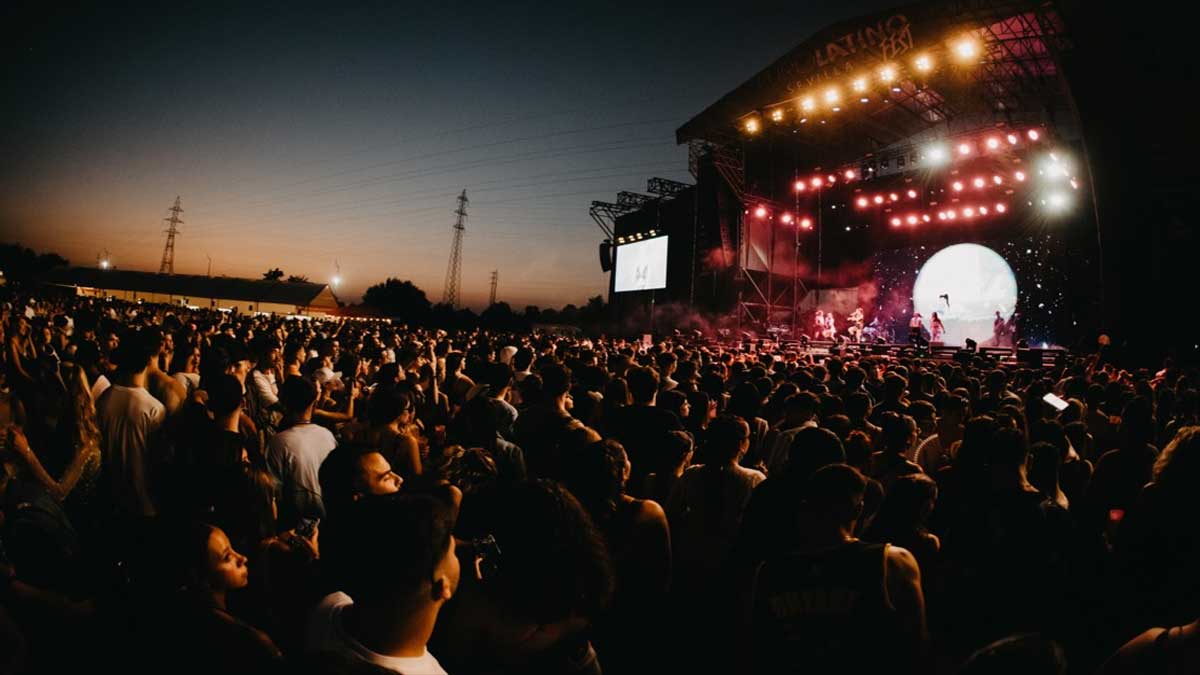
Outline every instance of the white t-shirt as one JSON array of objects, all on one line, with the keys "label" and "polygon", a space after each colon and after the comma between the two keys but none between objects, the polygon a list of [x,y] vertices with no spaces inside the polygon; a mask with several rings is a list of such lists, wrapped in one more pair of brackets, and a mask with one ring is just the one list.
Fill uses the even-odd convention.
[{"label": "white t-shirt", "polygon": [[334,435],[327,429],[311,422],[292,426],[274,435],[269,442],[266,460],[271,473],[282,482],[284,502],[280,504],[281,510],[294,505],[306,503],[311,498],[320,499],[319,468],[337,444]]},{"label": "white t-shirt", "polygon": [[165,419],[165,407],[144,388],[110,385],[97,403],[97,420],[101,433],[101,445],[106,472],[112,477],[110,486],[128,511],[145,515],[155,515],[146,477],[149,468],[146,455],[150,441]]},{"label": "white t-shirt", "polygon": [[111,386],[111,382],[105,375],[101,374],[96,379],[92,386],[91,392],[93,401],[98,401],[101,394],[102,394]]},{"label": "white t-shirt", "polygon": [[394,657],[377,653],[364,646],[344,629],[343,622],[344,611],[354,603],[346,593],[336,592],[327,596],[315,607],[310,616],[306,638],[306,647],[309,652],[327,651],[363,661],[407,675],[448,675],[437,660],[427,649],[418,657]]},{"label": "white t-shirt", "polygon": [[198,373],[192,373],[178,372],[171,376],[184,387],[187,393],[187,398],[191,398],[199,386],[200,377]]}]

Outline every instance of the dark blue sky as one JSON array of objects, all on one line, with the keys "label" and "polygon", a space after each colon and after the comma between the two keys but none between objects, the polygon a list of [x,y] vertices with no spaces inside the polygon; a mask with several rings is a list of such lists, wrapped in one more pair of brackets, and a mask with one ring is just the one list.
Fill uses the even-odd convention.
[{"label": "dark blue sky", "polygon": [[826,24],[894,4],[856,0],[818,9],[801,3],[656,6],[627,3],[374,3],[347,8],[294,2],[269,8],[213,3],[53,11],[10,5],[3,10],[4,125],[0,125],[0,239],[60,252],[77,264],[91,264],[105,248],[119,267],[156,270],[163,247],[162,219],[177,194],[186,212],[176,255],[177,273],[204,273],[211,255],[213,274],[257,276],[270,266],[328,281],[339,262],[345,282],[340,295],[355,301],[366,286],[390,276],[413,279],[435,301],[441,298],[455,195],[465,187],[471,200],[464,252],[464,299],[477,309],[486,302],[490,270],[500,270],[499,298],[516,306],[578,303],[606,289],[594,252],[601,233],[586,215],[591,199],[612,199],[618,189],[641,190],[650,175],[688,181],[685,148],[673,144],[674,128]]}]

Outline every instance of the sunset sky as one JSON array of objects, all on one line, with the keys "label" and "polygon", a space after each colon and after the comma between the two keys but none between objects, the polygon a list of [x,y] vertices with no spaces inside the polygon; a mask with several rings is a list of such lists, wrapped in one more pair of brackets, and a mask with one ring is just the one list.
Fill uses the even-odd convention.
[{"label": "sunset sky", "polygon": [[686,147],[673,144],[673,129],[825,24],[891,4],[859,0],[817,10],[799,3],[664,6],[650,3],[370,3],[351,10],[324,4],[287,3],[269,9],[214,2],[58,11],[8,5],[0,11],[4,36],[0,69],[6,100],[0,132],[0,240],[61,253],[77,265],[92,265],[105,248],[119,268],[157,271],[164,243],[163,219],[177,194],[182,198],[184,224],[176,246],[175,272],[205,274],[211,255],[213,275],[258,277],[271,266],[326,282],[340,263],[343,300],[358,301],[365,287],[391,276],[414,280],[436,303],[442,296],[456,196],[465,187],[471,200],[464,249],[463,300],[477,310],[486,303],[490,270],[499,269],[499,298],[515,306],[579,303],[607,289],[595,252],[602,235],[586,214],[590,200],[614,200],[617,190],[642,190],[651,175],[689,182]]}]

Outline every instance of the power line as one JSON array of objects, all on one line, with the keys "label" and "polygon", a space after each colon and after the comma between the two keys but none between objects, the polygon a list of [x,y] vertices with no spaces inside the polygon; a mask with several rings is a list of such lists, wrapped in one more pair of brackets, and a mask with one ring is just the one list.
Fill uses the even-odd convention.
[{"label": "power line", "polygon": [[167,237],[159,270],[159,274],[174,275],[175,238],[178,233],[177,226],[184,223],[178,216],[183,210],[180,205],[180,197],[177,196],[173,206],[169,210],[171,214],[170,218],[163,219],[170,225],[166,231]]},{"label": "power line", "polygon": [[453,241],[447,271],[443,298],[443,302],[453,308],[457,308],[459,304],[459,290],[461,285],[462,269],[462,242],[467,214],[466,209],[468,202],[466,191],[464,188],[457,200],[458,206],[454,213],[456,214],[456,220],[453,226]]}]

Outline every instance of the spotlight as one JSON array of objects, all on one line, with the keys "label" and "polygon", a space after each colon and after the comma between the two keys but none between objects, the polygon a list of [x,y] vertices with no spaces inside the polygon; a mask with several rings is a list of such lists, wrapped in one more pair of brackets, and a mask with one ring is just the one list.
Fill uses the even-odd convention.
[{"label": "spotlight", "polygon": [[911,189],[906,192],[908,198],[913,199],[914,199],[918,196],[916,191],[912,189]]},{"label": "spotlight", "polygon": [[997,203],[995,206],[995,211],[998,213],[1005,213],[1007,209],[1006,205],[1002,203]]},{"label": "spotlight", "polygon": [[852,88],[855,92],[860,93],[865,92],[867,88],[867,81],[865,77],[859,77],[854,79],[852,83]]},{"label": "spotlight", "polygon": [[890,193],[888,197],[889,197],[889,200],[894,202],[899,200],[899,196],[895,193]]},{"label": "spotlight", "polygon": [[927,214],[922,215],[922,220],[926,223],[927,223],[931,222],[932,218]]},{"label": "spotlight", "polygon": [[884,198],[880,195],[876,195],[873,199],[874,203],[878,205],[878,204],[882,204],[884,202]]},{"label": "spotlight", "polygon": [[811,186],[815,189],[821,187],[823,183],[823,179],[818,176],[813,178],[812,178],[810,182]]},{"label": "spotlight", "polygon": [[1007,136],[1007,140],[1010,145],[1016,145],[1018,142],[1018,135],[1009,133]]},{"label": "spotlight", "polygon": [[865,197],[859,197],[856,203],[859,208],[866,208],[869,204],[869,200]]},{"label": "spotlight", "polygon": [[745,123],[745,129],[748,133],[752,134],[756,133],[760,130],[760,126],[758,120],[754,118],[750,118]]},{"label": "spotlight", "polygon": [[972,38],[968,37],[964,37],[957,42],[954,46],[954,51],[957,57],[962,61],[967,62],[977,57],[979,50],[979,44]]},{"label": "spotlight", "polygon": [[976,177],[973,181],[974,188],[981,189],[985,186],[986,182],[982,177]]},{"label": "spotlight", "polygon": [[339,286],[341,282],[341,277],[336,275],[331,278],[331,283],[335,288]]},{"label": "spotlight", "polygon": [[943,212],[938,212],[937,217],[939,220],[944,221],[948,218],[946,212],[942,211]]},{"label": "spotlight", "polygon": [[972,149],[969,143],[963,143],[958,146],[958,151],[961,156],[966,156],[970,154]]},{"label": "spotlight", "polygon": [[993,137],[986,139],[986,145],[989,150],[997,150],[1000,146],[1000,139]]},{"label": "spotlight", "polygon": [[915,225],[919,222],[919,218],[915,215],[910,215],[906,218],[909,225]]},{"label": "spotlight", "polygon": [[891,222],[892,226],[897,227],[903,224],[901,218],[897,217],[892,217]]},{"label": "spotlight", "polygon": [[980,206],[978,210],[979,214],[984,216],[988,215],[988,210],[986,206]]},{"label": "spotlight", "polygon": [[1073,177],[1070,181],[1071,188],[1077,190],[1079,186],[1078,181],[1074,178]]},{"label": "spotlight", "polygon": [[794,185],[794,191],[801,192],[805,191],[806,187],[805,182],[801,180],[797,180]]},{"label": "spotlight", "polygon": [[964,184],[960,181],[955,181],[952,185],[953,190],[957,192],[961,192],[964,188]]},{"label": "spotlight", "polygon": [[1003,181],[1002,177],[998,175],[994,175],[993,178],[993,183],[997,185],[1002,185]]},{"label": "spotlight", "polygon": [[1026,178],[1025,173],[1021,171],[1017,171],[1014,175],[1014,179],[1019,182],[1023,182]]},{"label": "spotlight", "polygon": [[1040,136],[1039,132],[1035,129],[1030,129],[1027,133],[1028,138],[1032,141],[1036,141],[1039,140]]},{"label": "spotlight", "polygon": [[758,206],[755,211],[755,216],[761,219],[766,217],[768,213],[767,209],[762,206]]},{"label": "spotlight", "polygon": [[831,184],[835,182],[837,177],[833,174],[829,174],[826,178],[829,183]]},{"label": "spotlight", "polygon": [[831,87],[825,91],[824,98],[828,104],[836,104],[840,99],[840,91],[835,87]]},{"label": "spotlight", "polygon": [[844,173],[845,180],[849,181],[853,180],[857,178],[857,173],[852,169],[847,169]]},{"label": "spotlight", "polygon": [[793,218],[792,214],[788,213],[784,213],[781,217],[781,221],[785,224],[789,224],[793,222]]},{"label": "spotlight", "polygon": [[968,207],[963,209],[962,213],[964,217],[969,218],[974,217],[975,213],[973,208]]},{"label": "spotlight", "polygon": [[951,209],[946,212],[947,219],[950,220],[955,220],[957,216],[957,214],[955,210]]},{"label": "spotlight", "polygon": [[896,69],[892,66],[888,65],[880,69],[879,74],[880,80],[885,83],[891,83],[896,79],[897,75]]},{"label": "spotlight", "polygon": [[777,122],[782,121],[783,117],[783,111],[780,109],[776,109],[771,112],[771,117],[773,121]]},{"label": "spotlight", "polygon": [[918,72],[928,72],[932,69],[933,65],[931,57],[927,55],[919,55],[914,61],[914,66]]},{"label": "spotlight", "polygon": [[1053,193],[1048,196],[1047,205],[1051,211],[1058,212],[1064,210],[1068,204],[1068,199],[1063,193]]},{"label": "spotlight", "polygon": [[106,259],[100,261],[100,265],[101,269],[108,269],[110,265],[109,261]]},{"label": "spotlight", "polygon": [[811,229],[812,225],[812,220],[806,217],[801,219],[800,224],[801,228],[806,229]]},{"label": "spotlight", "polygon": [[939,165],[945,163],[949,158],[949,153],[947,149],[944,145],[937,144],[926,148],[925,157],[932,165]]},{"label": "spotlight", "polygon": [[816,104],[815,99],[811,96],[805,96],[801,101],[801,109],[805,112],[811,112],[815,110]]}]

